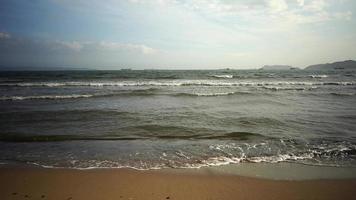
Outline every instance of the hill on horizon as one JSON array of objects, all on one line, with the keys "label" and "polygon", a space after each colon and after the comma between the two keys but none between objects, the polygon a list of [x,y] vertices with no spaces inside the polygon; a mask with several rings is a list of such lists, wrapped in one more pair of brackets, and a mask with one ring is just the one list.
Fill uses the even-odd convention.
[{"label": "hill on horizon", "polygon": [[356,61],[352,60],[348,60],[344,61],[340,61],[331,63],[321,64],[311,65],[306,67],[305,70],[356,70]]}]

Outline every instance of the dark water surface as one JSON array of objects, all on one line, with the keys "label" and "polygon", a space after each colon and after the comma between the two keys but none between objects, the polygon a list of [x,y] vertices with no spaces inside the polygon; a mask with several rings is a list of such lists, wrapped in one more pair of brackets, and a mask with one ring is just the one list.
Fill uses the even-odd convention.
[{"label": "dark water surface", "polygon": [[69,71],[47,72],[0,72],[0,163],[31,163],[44,166],[85,168],[106,167],[131,167],[141,169],[176,167],[195,167],[244,162],[292,162],[316,165],[339,166],[356,166],[356,72],[342,71],[313,72],[309,71],[284,71],[228,70],[204,71],[124,70],[122,71]]}]

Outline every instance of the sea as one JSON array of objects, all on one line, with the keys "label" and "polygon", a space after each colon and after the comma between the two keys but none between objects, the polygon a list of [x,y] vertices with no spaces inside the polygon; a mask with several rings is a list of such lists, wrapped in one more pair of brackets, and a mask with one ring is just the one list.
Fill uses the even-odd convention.
[{"label": "sea", "polygon": [[328,71],[289,70],[281,71],[248,70],[224,70],[124,70],[108,71],[102,70],[50,71],[0,71],[0,164],[27,164],[46,167],[87,169],[98,168],[132,168],[136,169],[193,168],[241,163],[281,163],[285,162],[319,166],[356,167],[356,71],[346,71],[342,70]]}]

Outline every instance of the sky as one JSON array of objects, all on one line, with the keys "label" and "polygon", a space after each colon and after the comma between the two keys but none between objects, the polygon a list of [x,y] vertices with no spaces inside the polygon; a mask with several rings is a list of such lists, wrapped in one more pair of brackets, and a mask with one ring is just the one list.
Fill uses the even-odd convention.
[{"label": "sky", "polygon": [[96,69],[119,69],[123,68],[142,69],[211,69],[228,68],[241,69],[258,68],[264,65],[289,65],[302,68],[312,64],[325,63],[352,59],[356,61],[356,1],[352,0],[192,0],[33,0],[0,0],[0,68],[37,67],[52,69],[58,67]]}]

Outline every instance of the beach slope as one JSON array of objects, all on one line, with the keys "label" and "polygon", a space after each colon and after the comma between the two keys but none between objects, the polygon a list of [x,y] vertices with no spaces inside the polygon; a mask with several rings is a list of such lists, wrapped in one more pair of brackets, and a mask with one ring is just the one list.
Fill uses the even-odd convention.
[{"label": "beach slope", "polygon": [[298,181],[274,180],[250,178],[233,175],[225,175],[213,173],[175,173],[163,172],[159,170],[155,171],[141,171],[126,169],[75,170],[63,169],[12,168],[0,168],[0,198],[4,200],[31,199],[95,200],[128,199],[185,199],[203,200],[212,199],[262,199],[266,200],[271,199],[343,199],[351,199],[355,197],[356,193],[356,180],[312,180]]}]

